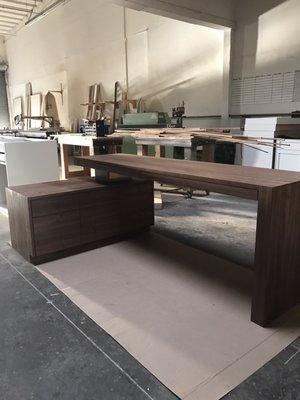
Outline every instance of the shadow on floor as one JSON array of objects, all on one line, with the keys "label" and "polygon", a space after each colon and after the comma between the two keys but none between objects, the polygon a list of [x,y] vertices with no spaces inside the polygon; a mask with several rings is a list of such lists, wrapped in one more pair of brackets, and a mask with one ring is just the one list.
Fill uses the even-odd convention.
[{"label": "shadow on floor", "polygon": [[256,228],[257,208],[257,202],[218,194],[212,194],[206,197],[186,199],[183,196],[171,194],[163,194],[163,208],[156,211],[156,217],[154,230],[159,233],[185,244],[204,251],[245,267],[252,268],[254,263],[254,255]]}]

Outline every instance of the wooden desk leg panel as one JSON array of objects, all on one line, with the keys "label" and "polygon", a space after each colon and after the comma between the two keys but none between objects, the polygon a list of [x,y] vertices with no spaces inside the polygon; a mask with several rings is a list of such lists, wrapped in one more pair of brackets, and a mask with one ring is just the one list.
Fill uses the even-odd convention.
[{"label": "wooden desk leg panel", "polygon": [[197,147],[195,146],[191,146],[193,147],[185,147],[184,150],[184,159],[186,160],[190,160],[195,161],[197,158]]},{"label": "wooden desk leg panel", "polygon": [[137,148],[137,155],[142,156],[148,156],[148,145],[138,145]]},{"label": "wooden desk leg panel", "polygon": [[156,145],[155,148],[155,157],[159,157],[157,158],[163,157],[164,159],[165,155],[165,146]]},{"label": "wooden desk leg panel", "polygon": [[[65,144],[61,145],[61,153],[62,175],[62,179],[65,179],[73,177],[85,176],[89,176],[90,174],[90,168],[88,167],[84,167],[82,171],[75,171],[71,172],[69,169],[69,145]],[[90,155],[90,151],[89,147],[85,146],[80,146],[80,155],[83,156],[88,156]]]},{"label": "wooden desk leg panel", "polygon": [[202,161],[209,162],[214,162],[215,145],[213,144],[209,144],[205,143],[204,145],[203,143]]},{"label": "wooden desk leg panel", "polygon": [[285,311],[300,302],[300,182],[273,189],[264,189],[259,192],[256,242],[254,294],[253,293],[251,320],[260,325],[265,326],[278,317]]},{"label": "wooden desk leg panel", "polygon": [[[90,156],[90,151],[89,147],[85,146],[81,146],[80,150],[81,156]],[[83,176],[90,176],[91,172],[89,167],[84,167],[82,173]]]},{"label": "wooden desk leg panel", "polygon": [[68,145],[60,145],[61,160],[62,174],[62,179],[66,179],[68,177],[69,171],[69,162]]}]

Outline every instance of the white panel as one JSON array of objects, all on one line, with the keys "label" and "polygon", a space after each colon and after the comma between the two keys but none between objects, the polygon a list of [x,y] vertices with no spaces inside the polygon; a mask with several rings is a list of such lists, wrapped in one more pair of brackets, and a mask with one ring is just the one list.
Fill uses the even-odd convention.
[{"label": "white panel", "polygon": [[287,73],[283,74],[283,79],[282,98],[282,103],[287,102],[292,102],[293,100],[294,93],[295,77],[295,73],[293,72],[289,73]]},{"label": "white panel", "polygon": [[14,143],[5,143],[6,163],[8,186],[14,186],[35,183],[45,182],[59,180],[59,170],[57,150],[57,146],[56,142],[50,141],[26,141],[28,142]]},{"label": "white panel", "polygon": [[[272,168],[273,152],[273,148],[268,146],[256,146],[250,147],[244,145],[242,154],[243,156],[242,165],[247,166],[267,168]],[[247,118],[245,122],[244,135],[247,136],[252,137],[273,138],[277,123],[277,117],[270,117],[268,118]]]},{"label": "white panel", "polygon": [[232,111],[234,112],[235,109],[239,109],[240,105],[241,107],[242,99],[242,86],[243,82],[242,79],[234,79],[232,83],[231,98],[231,103]]},{"label": "white panel", "polygon": [[0,136],[0,153],[5,153],[5,147],[6,143],[26,142],[29,139],[19,137],[7,136]]},{"label": "white panel", "polygon": [[296,84],[295,72],[288,72],[284,73],[280,73],[257,76],[253,77],[237,78],[233,79],[231,101],[231,107],[240,107],[246,105],[281,103],[288,103],[293,101],[294,97],[294,88]]},{"label": "white panel", "polygon": [[277,160],[276,167],[277,169],[295,171],[299,171],[300,173],[300,153],[282,153],[278,155]]},{"label": "white panel", "polygon": [[276,169],[278,169],[296,171],[300,172],[300,141],[298,140],[289,140],[284,143],[289,145],[289,147],[285,147],[278,149],[277,148],[276,155],[275,165]]},{"label": "white panel", "polygon": [[265,168],[272,168],[273,150],[274,149],[269,147],[263,146],[255,146],[251,147],[243,145],[243,157],[242,164],[243,166],[247,166]]},{"label": "white panel", "polygon": [[296,102],[300,102],[300,71],[296,71],[295,74],[295,79],[294,96],[294,101]]},{"label": "white panel", "polygon": [[255,98],[255,78],[253,77],[251,78],[245,78],[243,82],[242,93],[242,98],[243,104],[254,104]]},{"label": "white panel", "polygon": [[281,103],[282,99],[283,78],[283,74],[279,73],[273,75],[272,92],[272,103]]},{"label": "white panel", "polygon": [[[276,129],[277,121],[277,117],[271,117],[267,118],[247,118],[245,122],[245,126],[244,130],[246,136],[258,136],[256,132],[264,132],[264,137],[266,134],[268,138],[270,137],[274,137],[274,132]],[[263,136],[261,133],[259,136]]]},{"label": "white panel", "polygon": [[266,75],[264,76],[259,76],[255,78],[255,95],[254,104],[265,103],[270,103],[272,98],[272,75]]}]

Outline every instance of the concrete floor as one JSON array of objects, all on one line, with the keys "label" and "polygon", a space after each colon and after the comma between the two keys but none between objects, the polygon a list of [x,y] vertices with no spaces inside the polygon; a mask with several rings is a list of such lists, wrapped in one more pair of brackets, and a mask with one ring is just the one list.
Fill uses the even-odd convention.
[{"label": "concrete floor", "polygon": [[[0,332],[0,398],[7,400],[32,399],[41,400],[60,399],[64,400],[83,399],[125,399],[175,399],[176,397],[169,391],[127,352],[104,331],[92,321],[31,265],[27,263],[8,246],[9,235],[6,217],[0,216],[0,318],[2,328]],[[156,213],[156,225],[155,230],[178,240],[248,267],[253,263],[256,216],[256,203],[215,195],[205,198],[186,200],[182,196],[164,195],[164,208]],[[300,348],[299,339],[226,396],[223,400],[300,400],[300,394]]]},{"label": "concrete floor", "polygon": [[8,234],[7,220],[0,213],[0,387],[0,400],[118,400],[174,400],[178,399],[99,326],[89,318],[34,267],[28,263],[7,244]]},{"label": "concrete floor", "polygon": [[181,195],[171,194],[162,194],[163,204],[162,210],[156,210],[156,218],[154,230],[159,233],[188,245],[228,260],[240,265],[252,268],[254,261],[254,256],[257,210],[257,202],[218,194],[211,194],[205,197],[195,197],[191,199],[187,199]]},{"label": "concrete floor", "polygon": [[243,382],[234,390],[221,400],[300,400],[300,338],[299,338],[286,348],[268,363]]}]

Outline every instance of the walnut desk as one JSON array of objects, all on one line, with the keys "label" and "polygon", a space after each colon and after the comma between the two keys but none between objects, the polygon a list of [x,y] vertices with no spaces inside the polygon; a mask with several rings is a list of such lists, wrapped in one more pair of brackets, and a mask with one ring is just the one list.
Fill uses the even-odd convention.
[{"label": "walnut desk", "polygon": [[103,178],[104,174],[115,173],[128,177],[145,179],[178,186],[205,190],[254,200],[258,201],[258,207],[255,258],[254,273],[254,284],[252,301],[251,320],[263,327],[300,301],[300,173],[296,172],[200,162],[120,154],[84,157],[78,157],[75,162],[79,165],[96,169]]}]

